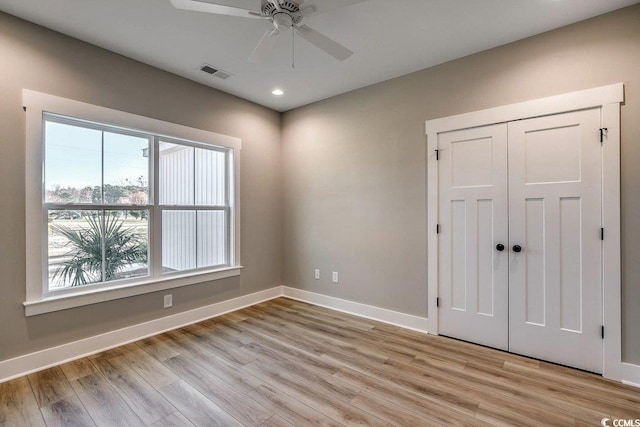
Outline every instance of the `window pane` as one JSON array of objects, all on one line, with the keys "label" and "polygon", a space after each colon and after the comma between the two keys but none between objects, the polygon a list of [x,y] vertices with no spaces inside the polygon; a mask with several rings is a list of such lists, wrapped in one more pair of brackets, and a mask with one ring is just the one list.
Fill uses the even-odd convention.
[{"label": "window pane", "polygon": [[102,237],[102,211],[88,210],[48,210],[48,265],[49,289],[62,288],[85,285],[102,281],[103,242]]},{"label": "window pane", "polygon": [[48,121],[45,121],[45,201],[52,203],[101,203],[101,194],[100,187],[102,183],[101,170],[102,131]]},{"label": "window pane", "polygon": [[222,265],[227,264],[226,255],[226,242],[227,240],[225,226],[225,211],[197,211],[197,268]]},{"label": "window pane", "polygon": [[163,272],[167,272],[187,270],[196,268],[196,211],[164,211],[162,218],[162,268]]},{"label": "window pane", "polygon": [[106,281],[145,276],[149,274],[148,253],[149,231],[149,210],[106,210],[104,217],[104,241],[105,259],[104,268]]},{"label": "window pane", "polygon": [[49,289],[55,289],[79,286],[95,283],[148,275],[148,211],[48,210],[49,228],[48,245]]},{"label": "window pane", "polygon": [[197,205],[217,205],[221,206],[226,204],[226,191],[225,161],[226,155],[222,152],[197,148],[195,151],[195,180],[196,190],[195,192]]},{"label": "window pane", "polygon": [[159,177],[160,184],[159,195],[159,203],[165,205],[194,205],[194,148],[166,142],[160,142]]},{"label": "window pane", "polygon": [[105,203],[112,204],[125,204],[144,205],[148,203],[149,185],[148,173],[149,167],[149,139],[145,138],[108,132],[104,132],[104,193]]}]

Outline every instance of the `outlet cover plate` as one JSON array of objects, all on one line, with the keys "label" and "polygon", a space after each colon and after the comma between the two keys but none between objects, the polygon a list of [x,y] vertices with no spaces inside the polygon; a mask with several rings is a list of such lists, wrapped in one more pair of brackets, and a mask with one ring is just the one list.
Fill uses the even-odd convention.
[{"label": "outlet cover plate", "polygon": [[172,294],[168,294],[164,296],[164,308],[168,308],[172,307],[173,304],[172,299]]}]

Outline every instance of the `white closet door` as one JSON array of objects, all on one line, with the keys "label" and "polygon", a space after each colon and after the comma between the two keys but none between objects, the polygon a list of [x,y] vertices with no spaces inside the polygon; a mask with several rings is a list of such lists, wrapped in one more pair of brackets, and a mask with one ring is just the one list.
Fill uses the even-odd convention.
[{"label": "white closet door", "polygon": [[599,140],[600,110],[596,109],[508,123],[509,173],[509,232],[510,236],[509,287],[509,350],[514,352],[595,372],[602,372],[601,225],[601,144]]},{"label": "white closet door", "polygon": [[[441,334],[506,350],[508,346],[508,247],[507,224],[507,124],[502,124],[441,134],[438,139],[439,157],[439,219],[440,225],[439,248],[439,289]],[[499,243],[507,247],[501,251],[495,248]]]}]

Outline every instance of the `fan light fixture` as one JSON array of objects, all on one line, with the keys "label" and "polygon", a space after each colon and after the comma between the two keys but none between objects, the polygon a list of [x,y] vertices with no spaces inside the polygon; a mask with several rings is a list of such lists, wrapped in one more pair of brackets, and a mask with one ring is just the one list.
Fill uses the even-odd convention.
[{"label": "fan light fixture", "polygon": [[282,96],[284,95],[284,91],[281,89],[275,89],[272,91],[272,95],[277,96]]}]

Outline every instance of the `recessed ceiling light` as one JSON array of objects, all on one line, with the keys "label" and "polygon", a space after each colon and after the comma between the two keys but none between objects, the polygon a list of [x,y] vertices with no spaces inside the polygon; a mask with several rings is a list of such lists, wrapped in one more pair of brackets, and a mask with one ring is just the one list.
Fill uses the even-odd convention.
[{"label": "recessed ceiling light", "polygon": [[284,95],[284,91],[280,89],[274,89],[272,92],[273,95],[276,96],[282,96]]}]

